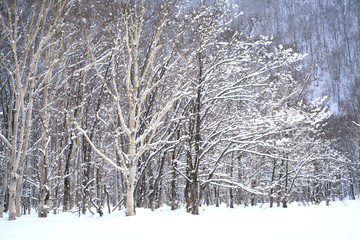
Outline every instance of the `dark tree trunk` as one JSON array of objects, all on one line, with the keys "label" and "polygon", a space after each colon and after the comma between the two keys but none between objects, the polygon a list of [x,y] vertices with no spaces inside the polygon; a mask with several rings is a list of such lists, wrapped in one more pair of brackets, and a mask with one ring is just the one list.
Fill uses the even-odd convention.
[{"label": "dark tree trunk", "polygon": [[171,183],[171,210],[176,210],[178,208],[177,199],[176,181],[176,176],[177,178],[175,167],[176,169],[177,165],[175,161],[173,156],[173,167]]},{"label": "dark tree trunk", "polygon": [[103,202],[102,185],[102,162],[101,160],[98,164],[96,171],[96,179],[97,197],[97,202],[98,210],[99,214],[101,211],[101,217],[103,210],[102,209],[104,204]]},{"label": "dark tree trunk", "polygon": [[[230,208],[234,208],[234,201],[233,190],[231,187],[229,190],[229,204]],[[229,171],[230,169],[230,176],[232,179],[233,175],[233,165],[234,163],[232,159],[231,164]],[[233,155],[232,158],[234,157]]]},{"label": "dark tree trunk", "polygon": [[285,164],[285,184],[284,195],[282,201],[282,206],[283,208],[287,208],[288,194],[288,161],[286,161]]},{"label": "dark tree trunk", "polygon": [[2,185],[1,187],[2,191],[0,195],[0,218],[4,217],[3,216],[3,212],[7,212],[7,203],[6,198],[7,194],[6,194],[8,190],[8,174],[7,176],[8,168],[8,162],[6,157],[5,159],[5,165],[2,177]]},{"label": "dark tree trunk", "polygon": [[192,166],[191,177],[192,182],[190,187],[192,211],[190,212],[194,215],[199,215],[199,207],[201,203],[202,197],[202,190],[200,184],[198,180],[198,176],[200,164],[201,158],[200,160],[201,151],[200,147],[201,137],[201,100],[202,96],[203,68],[202,56],[201,53],[198,53],[199,68],[199,72],[197,89],[196,94],[197,92],[195,103],[195,110],[196,116],[195,121],[194,148],[195,152],[194,161],[194,165]]},{"label": "dark tree trunk", "polygon": [[70,198],[71,188],[70,169],[70,161],[73,148],[73,140],[71,140],[72,137],[72,133],[70,136],[70,143],[68,153],[66,157],[65,165],[64,178],[64,190],[63,207],[63,211],[68,211],[70,208]]},{"label": "dark tree trunk", "polygon": [[[282,171],[284,170],[281,170],[279,176],[279,181],[277,182],[279,182],[276,187],[276,191],[274,192],[276,192],[278,197],[277,198],[277,207],[280,207],[281,205],[281,187],[280,182],[283,176],[283,175]],[[282,169],[282,168],[284,164],[284,160],[282,160],[281,163],[280,169]]]},{"label": "dark tree trunk", "polygon": [[230,206],[229,204],[230,208],[234,208],[234,203],[233,190],[231,187],[229,190],[229,194]]},{"label": "dark tree trunk", "polygon": [[[276,164],[276,160],[274,159],[273,163],[272,174],[271,178],[271,182],[273,185],[275,178]],[[273,207],[274,197],[272,196],[274,192],[274,188],[271,188],[270,191],[270,208],[272,208]]]},{"label": "dark tree trunk", "polygon": [[199,215],[199,208],[201,204],[202,196],[202,190],[200,184],[197,180],[198,179],[193,179],[193,181],[190,188],[191,190],[191,214],[195,215]]},{"label": "dark tree trunk", "polygon": [[62,161],[60,157],[58,160],[58,166],[57,173],[59,178],[60,176],[60,179],[58,178],[55,179],[55,185],[56,183],[55,191],[55,195],[54,197],[55,201],[53,209],[53,214],[57,214],[59,209],[60,203],[60,199],[59,201],[60,195],[59,197],[61,181],[63,175],[62,170]]},{"label": "dark tree trunk", "polygon": [[220,203],[219,198],[219,187],[215,186],[214,188],[215,202],[216,207],[219,207]]}]

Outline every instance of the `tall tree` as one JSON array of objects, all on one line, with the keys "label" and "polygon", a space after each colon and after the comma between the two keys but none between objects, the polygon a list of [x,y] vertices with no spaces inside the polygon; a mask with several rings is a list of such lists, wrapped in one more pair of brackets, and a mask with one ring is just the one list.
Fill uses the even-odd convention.
[{"label": "tall tree", "polygon": [[1,51],[2,59],[1,66],[6,72],[9,77],[14,97],[14,103],[12,125],[13,130],[6,138],[1,134],[2,139],[6,142],[7,147],[11,149],[10,172],[9,220],[15,220],[15,215],[20,216],[20,199],[22,179],[29,143],[34,98],[45,81],[51,74],[55,62],[46,64],[50,69],[44,69],[43,58],[44,52],[51,44],[56,28],[60,25],[62,17],[68,5],[68,1],[51,1],[32,3],[28,2],[8,1],[3,1],[1,5],[3,11],[0,18],[2,35],[5,36],[2,40],[1,44],[8,52]]},{"label": "tall tree", "polygon": [[[77,124],[76,128],[85,138],[92,148],[99,156],[125,175],[126,187],[126,214],[130,216],[135,215],[134,191],[138,164],[143,154],[148,150],[169,139],[169,135],[159,139],[155,137],[159,132],[165,116],[175,101],[182,97],[185,93],[181,91],[185,79],[179,75],[175,78],[176,74],[171,70],[179,68],[176,72],[184,70],[186,75],[186,63],[190,61],[182,57],[189,52],[186,48],[178,52],[179,40],[186,30],[186,26],[177,20],[177,14],[180,9],[176,2],[170,1],[159,3],[148,1],[142,1],[135,5],[131,0],[125,3],[119,2],[116,8],[118,18],[105,27],[106,41],[103,41],[106,46],[101,43],[93,44],[91,40],[91,32],[89,28],[86,35],[91,64],[103,86],[107,95],[111,102],[104,104],[101,111],[110,120],[105,125],[111,136],[117,155],[120,159],[119,164],[110,156],[106,156],[101,149],[94,144],[89,137],[86,131]],[[158,96],[153,103],[153,114],[148,122],[140,132],[146,110],[145,100],[154,95]],[[105,69],[109,69],[109,76],[106,75]],[[191,52],[187,57],[192,58]],[[155,93],[162,92],[161,96]]]}]

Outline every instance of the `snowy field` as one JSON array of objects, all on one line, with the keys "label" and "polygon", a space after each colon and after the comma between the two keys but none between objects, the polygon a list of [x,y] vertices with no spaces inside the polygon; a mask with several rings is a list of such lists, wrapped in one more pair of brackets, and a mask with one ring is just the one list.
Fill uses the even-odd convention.
[{"label": "snowy field", "polygon": [[100,218],[98,215],[77,217],[70,213],[62,213],[58,215],[51,215],[46,219],[38,219],[35,214],[19,218],[15,221],[9,222],[6,217],[0,220],[0,240],[43,240],[47,239],[54,240],[74,239],[78,240],[107,239],[133,240],[158,239],[156,240],[185,239],[216,239],[220,240],[227,239],[242,239],[293,240],[297,239],[308,240],[334,239],[353,240],[360,240],[360,200],[355,201],[333,202],[328,208],[324,205],[304,207],[296,204],[291,204],[288,209],[277,208],[241,207],[230,209],[223,206],[219,208],[207,207],[201,209],[201,215],[195,216],[185,213],[184,209],[173,211],[163,208],[153,212],[149,210],[137,209],[137,217],[125,217],[123,210]]}]

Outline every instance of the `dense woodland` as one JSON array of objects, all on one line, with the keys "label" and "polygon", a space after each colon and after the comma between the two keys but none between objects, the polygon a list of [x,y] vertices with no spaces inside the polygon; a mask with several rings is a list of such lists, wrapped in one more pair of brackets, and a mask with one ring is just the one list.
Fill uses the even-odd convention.
[{"label": "dense woodland", "polygon": [[206,1],[88,0],[2,0],[0,6],[0,215],[8,211],[9,221],[35,210],[40,218],[68,210],[80,215],[90,212],[101,215],[126,208],[126,216],[136,215],[136,208],[157,208],[167,204],[173,209],[184,207],[189,213],[198,214],[200,206],[225,203],[230,207],[240,204],[247,206],[266,204],[270,207],[287,207],[287,203],[296,201],[305,205],[347,198],[355,199],[360,193],[360,115],[359,42],[360,4],[357,0],[320,1],[314,0],[303,1],[281,0],[277,1],[213,0]]}]

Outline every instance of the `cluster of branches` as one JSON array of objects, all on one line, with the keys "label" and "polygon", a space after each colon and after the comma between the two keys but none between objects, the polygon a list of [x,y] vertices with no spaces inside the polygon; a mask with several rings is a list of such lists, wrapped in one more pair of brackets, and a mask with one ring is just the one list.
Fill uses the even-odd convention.
[{"label": "cluster of branches", "polygon": [[86,1],[65,0],[61,1],[2,1],[0,23],[1,130],[0,134],[1,194],[0,214],[8,210],[10,221],[36,207],[39,217],[46,217],[50,210],[76,211],[80,214],[95,210],[102,216],[106,204],[109,213],[125,205],[127,216],[136,215],[135,207],[156,208],[168,203],[174,210],[182,205],[193,214],[198,214],[201,204],[219,204],[224,201],[231,206],[242,203],[254,205],[258,202],[287,206],[288,201],[318,202],[332,198],[342,198],[359,192],[359,167],[332,147],[331,138],[327,138],[324,129],[330,114],[323,102],[306,103],[303,99],[312,73],[299,69],[303,56],[262,36],[250,36],[245,30],[247,22],[234,28],[231,21],[239,16],[230,16],[226,2],[189,3],[185,1]]}]

